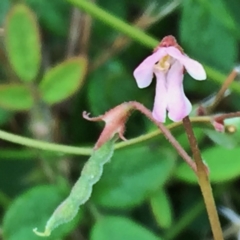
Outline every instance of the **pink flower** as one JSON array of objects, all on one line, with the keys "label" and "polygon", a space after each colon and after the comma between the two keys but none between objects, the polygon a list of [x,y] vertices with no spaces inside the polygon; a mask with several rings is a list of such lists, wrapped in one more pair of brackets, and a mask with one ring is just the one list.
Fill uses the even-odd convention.
[{"label": "pink flower", "polygon": [[168,111],[168,117],[175,122],[180,121],[190,113],[192,106],[190,102],[185,95],[183,88],[183,79],[185,68],[191,77],[197,80],[206,80],[206,73],[201,64],[185,55],[173,36],[166,36],[161,42],[157,48],[155,49],[153,54],[148,57],[135,69],[134,74],[137,84],[139,88],[144,88],[149,86],[154,74],[156,77],[156,92],[152,114],[155,119],[160,122],[165,122],[166,115],[166,111]]}]

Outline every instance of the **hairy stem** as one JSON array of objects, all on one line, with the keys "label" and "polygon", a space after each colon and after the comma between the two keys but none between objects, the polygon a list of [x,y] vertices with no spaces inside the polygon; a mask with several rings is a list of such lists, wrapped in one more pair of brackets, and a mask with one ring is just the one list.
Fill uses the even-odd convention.
[{"label": "hairy stem", "polygon": [[195,163],[192,159],[182,147],[179,143],[171,133],[163,124],[156,121],[152,116],[152,114],[150,110],[149,110],[141,104],[137,102],[132,102],[133,107],[141,112],[145,115],[158,126],[161,131],[166,138],[176,150],[179,154],[185,161],[193,170],[195,173],[196,171],[196,167]]},{"label": "hairy stem", "polygon": [[[92,147],[80,147],[70,146],[42,141],[29,138],[17,135],[0,130],[0,139],[14,143],[24,146],[43,150],[47,151],[56,152],[60,154],[65,154],[82,155],[89,156],[92,152]],[[130,146],[136,144],[144,142],[163,134],[164,133],[159,129],[143,135],[135,138],[133,138],[127,141],[116,143],[114,149],[118,149]],[[15,154],[21,158],[25,159],[28,158],[33,158],[37,153],[28,151],[21,150],[17,150],[13,154],[9,156],[10,151],[11,152],[15,150],[0,150],[4,154],[10,159],[14,158]],[[197,117],[191,117],[190,119],[192,123],[200,123],[206,125],[206,124],[211,125],[212,117],[206,116],[201,116]],[[240,117],[240,110],[239,112],[229,113],[220,115],[215,118],[217,120],[222,120],[235,117]],[[163,127],[169,130],[176,128],[183,124],[180,122],[176,122]],[[149,110],[145,112],[150,119],[151,115]],[[22,151],[23,155],[20,155]]]},{"label": "hairy stem", "polygon": [[220,122],[226,119],[231,118],[240,117],[240,111],[235,112],[230,113],[222,114],[214,118],[215,121],[219,121]]},{"label": "hairy stem", "polygon": [[[53,143],[37,140],[31,138],[25,137],[10,133],[0,130],[0,139],[7,141],[24,146],[47,151],[56,152],[60,154],[65,154],[82,155],[89,156],[92,152],[92,148],[90,147],[82,147],[68,146],[66,145]],[[124,142],[120,142],[116,144],[115,145],[115,149],[118,149],[133,145],[139,143],[147,141],[157,136],[162,134],[162,132],[158,130],[157,130],[150,133],[134,138]],[[193,123],[194,122],[210,123],[210,118],[206,117],[197,117],[192,119]],[[34,152],[24,152],[23,157],[25,160],[27,156],[31,157],[31,158],[37,154]],[[168,126],[170,130],[171,129],[175,128],[181,125],[181,123],[173,123]],[[7,153],[7,157],[9,153],[10,152],[14,151],[12,149],[7,151],[3,150]],[[18,151],[16,153],[17,156],[21,156]],[[13,153],[13,159],[15,155]]]},{"label": "hairy stem", "polygon": [[186,131],[187,135],[193,155],[197,168],[197,172],[198,180],[204,200],[208,215],[211,227],[213,234],[215,240],[224,240],[222,231],[214,199],[210,182],[208,176],[208,170],[203,161],[201,155],[196,138],[195,137],[189,117],[188,116],[183,119],[183,124]]}]

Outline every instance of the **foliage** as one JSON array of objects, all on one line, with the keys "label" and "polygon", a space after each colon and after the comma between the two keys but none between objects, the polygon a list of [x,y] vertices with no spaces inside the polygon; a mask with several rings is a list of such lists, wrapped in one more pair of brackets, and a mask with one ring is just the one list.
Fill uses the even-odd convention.
[{"label": "foliage", "polygon": [[[200,84],[192,80],[186,73],[184,87],[189,98],[197,107],[208,105],[209,96],[218,91],[226,77],[239,60],[238,52],[240,38],[239,29],[240,24],[239,1],[208,0],[134,1],[119,0],[116,4],[111,1],[99,0],[94,4],[85,0],[30,0],[20,1],[0,0],[0,121],[1,127],[0,138],[7,141],[0,141],[0,202],[1,214],[0,237],[6,240],[42,239],[31,231],[36,227],[41,231],[48,221],[46,236],[52,231],[46,239],[89,239],[93,240],[132,239],[148,240],[161,239],[210,239],[209,223],[204,208],[200,207],[202,200],[198,186],[197,177],[152,123],[144,116],[134,112],[128,121],[124,135],[129,141],[118,143],[111,141],[98,150],[92,149],[103,128],[101,124],[87,122],[80,115],[85,109],[93,115],[100,115],[123,102],[136,100],[151,109],[155,83],[146,89],[138,89],[133,76],[134,69],[152,50],[165,35],[173,34],[188,55],[202,63],[206,68],[208,80]],[[199,121],[194,110],[192,116],[194,128],[204,160],[208,166],[217,204],[222,205],[229,204],[240,210],[238,187],[240,176],[240,130],[239,117],[225,120],[226,128],[225,133],[216,132],[209,122]],[[211,114],[215,115],[220,113],[239,110],[240,86],[238,81],[228,86],[232,91]],[[168,120],[166,125],[186,151],[191,152],[182,123],[173,124]],[[31,139],[21,138],[16,135],[26,136]],[[53,212],[61,202],[60,208]],[[25,146],[14,145],[10,142]]]}]

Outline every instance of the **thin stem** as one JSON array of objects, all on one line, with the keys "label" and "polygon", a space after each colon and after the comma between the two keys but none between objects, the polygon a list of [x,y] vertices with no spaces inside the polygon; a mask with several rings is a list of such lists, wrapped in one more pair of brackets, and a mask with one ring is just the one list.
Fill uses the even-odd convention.
[{"label": "thin stem", "polygon": [[[213,80],[217,83],[221,85],[222,85],[224,81],[227,77],[225,74],[223,74],[216,70],[204,64],[203,63],[204,68],[206,71],[209,78]],[[229,85],[229,89],[230,89],[235,92],[239,94],[240,92],[240,87],[239,83],[235,82],[232,82],[230,86]]]},{"label": "thin stem", "polygon": [[[160,41],[148,35],[138,28],[135,27],[130,25],[124,21],[118,18],[94,4],[88,1],[84,0],[65,0],[67,1],[80,9],[82,9],[94,17],[98,19],[113,28],[129,37],[139,43],[143,45],[152,49],[156,47],[158,44],[159,42]],[[204,65],[204,67],[207,73],[208,77],[216,82],[221,85],[226,77],[225,75],[206,65]],[[233,82],[230,86],[229,88],[238,93],[240,93],[240,87],[239,83]]]},{"label": "thin stem", "polygon": [[[0,139],[2,139],[14,143],[25,146],[43,150],[61,153],[65,154],[82,155],[89,156],[92,152],[92,147],[77,147],[69,146],[47,142],[37,140],[17,135],[0,130]],[[115,149],[118,149],[130,146],[138,143],[142,143],[147,141],[153,138],[163,134],[163,132],[159,129],[143,135],[126,141],[115,144]],[[212,117],[206,116],[199,116],[197,117],[191,117],[190,119],[192,123],[211,124]],[[229,118],[236,117],[240,116],[240,112],[233,113],[223,114],[215,118],[218,120],[218,118],[223,119]],[[16,154],[21,158],[25,159],[35,155],[37,153],[27,151],[19,150],[24,152],[22,157],[21,151],[18,155],[17,150]],[[183,124],[180,122],[176,122],[168,125],[169,126],[163,126],[169,130],[176,128]],[[11,156],[10,152],[15,150],[7,150],[2,153],[11,158],[13,158],[15,151]],[[148,114],[150,117],[150,110]]]},{"label": "thin stem", "polygon": [[80,147],[66,146],[66,145],[50,143],[20,136],[5,132],[1,130],[0,131],[0,139],[1,139],[18,144],[43,150],[48,151],[52,151],[60,153],[70,154],[79,155],[90,155],[92,151],[92,148],[86,147],[87,148]]},{"label": "thin stem", "polygon": [[235,112],[231,113],[222,114],[214,118],[215,121],[220,122],[226,119],[231,118],[240,117],[240,111]]},{"label": "thin stem", "polygon": [[156,121],[152,116],[152,114],[150,110],[149,110],[141,104],[137,102],[132,102],[133,107],[141,112],[145,115],[153,122],[157,125],[165,137],[171,144],[176,150],[178,153],[186,162],[193,170],[195,173],[196,171],[196,167],[195,163],[192,159],[182,147],[179,143],[171,133],[163,124]]},{"label": "thin stem", "polygon": [[208,215],[211,227],[213,234],[215,240],[224,240],[222,231],[214,199],[210,182],[208,176],[208,172],[206,167],[202,159],[200,151],[198,147],[198,144],[193,131],[191,123],[189,117],[185,117],[183,120],[183,124],[186,131],[187,135],[193,155],[197,168],[197,172],[198,180],[204,200]]},{"label": "thin stem", "polygon": [[[161,130],[159,129],[156,130],[151,132],[140,136],[138,137],[133,138],[126,141],[120,142],[115,144],[115,149],[118,149],[130,146],[138,143],[142,143],[152,139],[158,136],[163,134]],[[197,116],[199,117],[194,117],[190,118],[191,122],[196,123],[201,123],[206,125],[207,124],[211,124],[211,119],[213,118],[206,116]],[[182,126],[182,122],[174,122],[164,127],[170,130],[174,129],[180,126]]]},{"label": "thin stem", "polygon": [[73,8],[72,10],[70,23],[69,27],[70,26],[69,30],[67,47],[66,52],[67,58],[71,57],[75,55],[76,47],[78,45],[78,41],[80,34],[81,26],[80,21],[81,23],[81,13],[78,8]]},{"label": "thin stem", "polygon": [[[174,0],[174,1],[163,6],[159,13],[154,16],[152,16],[156,6],[157,5],[152,3],[138,18],[131,23],[130,24],[142,30],[145,30],[158,21],[158,22],[171,13],[180,5],[180,0]],[[104,64],[107,60],[115,55],[119,52],[126,48],[132,41],[132,39],[122,34],[119,34],[114,41],[107,51],[103,51],[103,53],[95,59],[91,67],[90,68],[92,71]]]},{"label": "thin stem", "polygon": [[233,69],[231,73],[228,75],[226,79],[223,83],[219,91],[215,97],[213,104],[208,108],[208,111],[211,112],[212,110],[216,108],[216,107],[219,103],[224,97],[224,95],[226,91],[229,87],[230,85],[234,80],[238,74],[238,71],[235,69]]},{"label": "thin stem", "polygon": [[[89,156],[92,152],[92,148],[90,147],[77,147],[69,146],[47,142],[42,141],[29,138],[17,135],[0,130],[0,139],[21,145],[42,150],[56,152],[65,154],[82,155]],[[158,130],[157,130],[150,133],[132,139],[125,142],[122,142],[115,144],[115,149],[118,149],[133,145],[137,143],[139,143],[147,141],[157,136],[162,134],[162,132]],[[35,156],[35,152],[23,151],[23,155],[17,151],[16,155],[24,159]],[[210,122],[210,118],[206,117],[197,117],[192,119],[193,122],[199,122],[208,123]],[[15,151],[12,155],[11,153],[15,150],[11,150],[7,151],[7,150],[2,153],[5,154],[10,158],[14,157]],[[169,129],[172,129],[181,125],[180,121],[179,123],[175,123],[168,125]]]},{"label": "thin stem", "polygon": [[158,41],[151,37],[145,34],[144,32],[137,28],[133,27],[127,23],[111,14],[101,9],[101,8],[90,2],[85,0],[66,0],[79,8],[80,8],[84,10],[90,14],[93,15],[100,20],[105,23],[111,26],[121,32],[125,34],[133,39],[137,40],[143,44],[150,47],[157,46],[158,42]]}]

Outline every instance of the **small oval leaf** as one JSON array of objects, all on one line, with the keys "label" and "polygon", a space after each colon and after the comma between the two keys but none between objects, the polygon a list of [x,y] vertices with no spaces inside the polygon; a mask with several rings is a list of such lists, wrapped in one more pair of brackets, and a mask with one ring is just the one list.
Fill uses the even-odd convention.
[{"label": "small oval leaf", "polygon": [[155,235],[150,231],[127,218],[121,217],[114,217],[106,216],[108,217],[101,218],[95,225],[92,229],[91,235],[90,238],[92,240],[123,240],[121,239],[130,240],[136,239],[143,240],[159,240],[163,239],[158,236],[158,237]]},{"label": "small oval leaf", "polygon": [[163,228],[167,228],[171,227],[172,223],[172,208],[170,200],[165,190],[163,189],[159,189],[159,191],[156,191],[154,195],[150,198],[150,202],[153,214],[159,226]]},{"label": "small oval leaf", "polygon": [[218,132],[215,130],[209,129],[205,129],[204,131],[207,136],[215,143],[225,148],[231,149],[237,146],[238,144],[238,143],[235,138],[234,134],[233,134]]},{"label": "small oval leaf", "polygon": [[64,62],[49,70],[45,75],[40,84],[40,92],[44,101],[48,104],[54,104],[62,101],[72,95],[78,90],[82,83],[86,71],[86,67],[87,63],[85,59],[80,57],[76,58],[70,59]]},{"label": "small oval leaf", "polygon": [[114,155],[111,164],[106,165],[103,176],[95,187],[93,193],[92,200],[98,205],[109,208],[129,209],[134,206],[139,205],[149,198],[149,196],[165,184],[170,177],[175,164],[175,155],[167,150],[152,149],[147,146],[138,147],[134,146],[130,148],[119,149]]},{"label": "small oval leaf", "polygon": [[0,85],[0,106],[6,109],[15,111],[28,110],[33,106],[34,101],[30,91],[26,86],[14,84],[8,84],[6,85]]},{"label": "small oval leaf", "polygon": [[[48,216],[53,210],[58,203],[65,197],[65,193],[59,187],[53,186],[47,185],[49,186],[41,186],[35,187],[28,191],[22,194],[13,201],[11,205],[8,209],[3,219],[3,224],[2,228],[3,232],[3,238],[6,240],[39,240],[41,239],[32,232],[32,228],[37,225],[43,227],[46,220]],[[63,226],[59,227],[58,231],[54,232],[51,237],[47,238],[49,240],[57,240],[62,239],[71,232],[72,232],[81,219],[82,213],[71,222]]]},{"label": "small oval leaf", "polygon": [[36,227],[32,230],[39,236],[44,236],[42,237],[50,236],[51,232],[57,227],[72,220],[77,214],[79,210],[79,206],[85,203],[90,197],[92,192],[92,188],[95,183],[99,181],[103,171],[103,165],[111,159],[113,152],[113,148],[115,139],[113,139],[104,144],[102,147],[93,152],[90,158],[83,168],[80,177],[72,188],[71,192],[67,198],[58,206],[49,219],[46,224],[44,232],[39,232]]},{"label": "small oval leaf", "polygon": [[18,4],[13,7],[8,15],[5,30],[5,44],[9,60],[13,68],[22,81],[28,82],[32,81],[36,78],[40,66],[41,56],[41,49],[40,40],[37,22],[35,16],[28,7],[22,4]]}]

